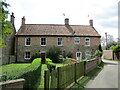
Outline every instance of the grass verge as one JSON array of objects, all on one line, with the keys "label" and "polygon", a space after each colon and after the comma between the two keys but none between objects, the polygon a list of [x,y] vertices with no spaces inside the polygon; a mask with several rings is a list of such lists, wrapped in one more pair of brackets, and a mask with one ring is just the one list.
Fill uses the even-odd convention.
[{"label": "grass verge", "polygon": [[89,71],[88,75],[85,76],[80,80],[76,83],[69,89],[67,90],[77,89],[81,89],[81,90],[85,88],[86,84],[95,76],[97,75],[100,70],[102,70],[102,69],[104,66],[104,62],[100,62],[102,63],[96,67],[98,68],[96,68],[90,72]]}]

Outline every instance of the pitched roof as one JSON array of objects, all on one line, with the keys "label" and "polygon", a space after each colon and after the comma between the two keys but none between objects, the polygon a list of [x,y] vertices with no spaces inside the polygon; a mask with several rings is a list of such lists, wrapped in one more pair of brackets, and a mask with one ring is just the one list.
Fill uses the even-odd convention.
[{"label": "pitched roof", "polygon": [[22,25],[16,34],[17,35],[47,35],[47,36],[52,35],[56,35],[71,36],[71,35],[78,36],[100,36],[98,32],[94,29],[95,28],[89,25],[64,25],[50,24],[24,24],[26,25]]}]

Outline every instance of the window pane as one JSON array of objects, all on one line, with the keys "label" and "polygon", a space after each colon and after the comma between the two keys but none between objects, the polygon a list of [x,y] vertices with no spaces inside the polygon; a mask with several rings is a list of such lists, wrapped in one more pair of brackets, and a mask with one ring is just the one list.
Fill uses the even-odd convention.
[{"label": "window pane", "polygon": [[77,44],[81,43],[80,42],[80,38],[76,38],[78,37],[74,38],[74,42]]},{"label": "window pane", "polygon": [[25,38],[25,42],[26,44],[24,45],[30,45],[30,38]]},{"label": "window pane", "polygon": [[46,45],[46,38],[41,38],[41,45]]},{"label": "window pane", "polygon": [[62,45],[62,38],[58,38],[58,45]]}]

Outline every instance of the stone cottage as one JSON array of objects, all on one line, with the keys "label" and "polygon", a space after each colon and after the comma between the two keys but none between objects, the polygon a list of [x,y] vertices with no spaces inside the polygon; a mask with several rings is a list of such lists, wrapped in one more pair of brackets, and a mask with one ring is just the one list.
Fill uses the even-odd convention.
[{"label": "stone cottage", "polygon": [[18,31],[15,35],[15,50],[16,60],[19,62],[29,62],[32,55],[36,53],[45,52],[52,46],[55,46],[60,48],[64,54],[66,54],[70,52],[73,53],[73,58],[78,59],[76,60],[80,60],[86,58],[87,58],[94,54],[97,49],[98,49],[100,44],[100,40],[101,36],[100,35],[96,30],[93,25],[93,20],[89,20],[89,24],[91,25],[69,25],[69,18],[65,18],[65,24],[26,24],[25,21],[25,17],[22,18],[22,23],[20,28]]}]

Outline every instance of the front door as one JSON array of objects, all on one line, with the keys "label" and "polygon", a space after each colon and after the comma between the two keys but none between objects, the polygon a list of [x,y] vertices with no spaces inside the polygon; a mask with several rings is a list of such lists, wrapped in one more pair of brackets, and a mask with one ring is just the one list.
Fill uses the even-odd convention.
[{"label": "front door", "polygon": [[81,52],[76,52],[76,60],[79,60],[77,61],[81,60],[82,54]]},{"label": "front door", "polygon": [[41,59],[42,63],[45,63],[46,61],[46,56],[44,52],[42,52],[41,55]]}]

